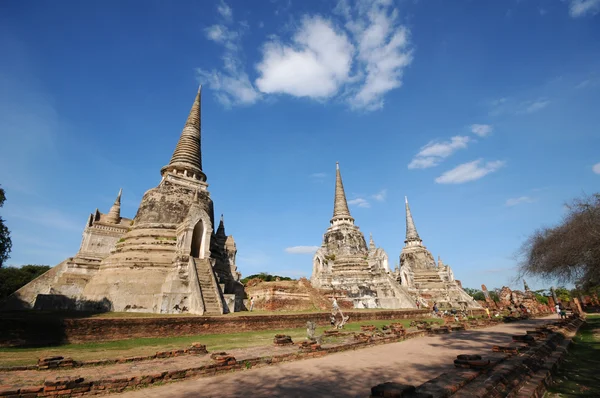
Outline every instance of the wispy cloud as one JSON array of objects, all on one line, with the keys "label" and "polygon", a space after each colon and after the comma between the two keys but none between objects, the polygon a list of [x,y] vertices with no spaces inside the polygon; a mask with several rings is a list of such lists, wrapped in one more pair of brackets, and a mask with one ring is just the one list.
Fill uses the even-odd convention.
[{"label": "wispy cloud", "polygon": [[484,162],[482,158],[477,160],[462,164],[450,170],[445,172],[440,176],[435,179],[435,183],[446,184],[459,184],[477,180],[485,176],[498,170],[505,165],[505,161],[496,161]]},{"label": "wispy cloud", "polygon": [[321,180],[327,177],[328,174],[323,172],[317,172],[319,173],[314,173],[310,174],[310,178],[317,179],[317,180]]},{"label": "wispy cloud", "polygon": [[252,84],[244,68],[241,58],[241,38],[247,29],[247,24],[240,24],[237,30],[230,27],[233,22],[233,10],[222,0],[217,6],[217,10],[223,19],[223,23],[213,25],[205,29],[206,38],[224,47],[224,53],[222,57],[223,65],[223,71],[214,69],[210,71],[199,68],[196,69],[200,82],[207,82],[210,87],[216,91],[216,97],[224,106],[229,107],[236,105],[251,105],[260,99],[260,94]]},{"label": "wispy cloud", "polygon": [[219,4],[217,6],[217,10],[220,15],[227,20],[230,21],[232,20],[233,11],[232,11],[231,7],[222,0],[220,0]]},{"label": "wispy cloud", "polygon": [[427,168],[436,166],[459,149],[463,149],[467,147],[471,139],[467,136],[455,136],[450,139],[450,141],[431,141],[420,149],[422,150],[417,153],[408,166],[409,169],[416,169]]},{"label": "wispy cloud", "polygon": [[506,200],[505,205],[509,207],[515,206],[521,204],[528,203],[532,203],[536,201],[536,199],[528,196],[522,196],[520,197],[514,198],[510,198]]},{"label": "wispy cloud", "polygon": [[552,102],[548,99],[543,97],[533,100],[520,101],[513,99],[504,97],[499,99],[493,100],[488,104],[490,108],[489,113],[490,116],[499,116],[505,114],[522,115],[535,113],[547,107]]},{"label": "wispy cloud", "polygon": [[472,133],[481,137],[485,137],[489,135],[490,135],[493,130],[492,126],[491,125],[483,124],[472,124],[471,127],[471,131]]},{"label": "wispy cloud", "polygon": [[541,110],[545,108],[549,105],[550,101],[546,99],[541,98],[536,100],[531,101],[527,101],[523,103],[522,104],[521,109],[518,110],[517,113],[523,113],[528,114],[536,112]]},{"label": "wispy cloud", "polygon": [[319,246],[295,246],[291,247],[288,247],[284,249],[286,253],[293,254],[314,254],[319,248]]},{"label": "wispy cloud", "polygon": [[596,164],[592,166],[592,171],[596,174],[600,174],[600,163],[596,163]]},{"label": "wispy cloud", "polygon": [[[384,97],[388,92],[401,86],[404,69],[412,63],[413,53],[409,39],[410,31],[400,23],[398,9],[394,8],[391,2],[378,0],[356,1],[340,0],[335,10],[336,18],[327,18],[321,15],[305,15],[289,39],[272,35],[261,47],[261,59],[255,67],[258,74],[253,85],[240,62],[240,31],[232,31],[223,24],[211,26],[206,32],[207,38],[225,46],[224,66],[223,71],[214,70],[210,71],[199,69],[199,74],[217,93],[218,98],[227,106],[254,103],[264,95],[275,95],[282,94],[322,101],[333,99],[346,102],[351,108],[370,111],[384,107]],[[222,1],[217,9],[227,24],[233,20],[231,8]]]},{"label": "wispy cloud", "polygon": [[569,12],[572,18],[576,18],[585,16],[589,15],[593,15],[597,14],[600,10],[600,0],[569,0]]},{"label": "wispy cloud", "polygon": [[366,199],[359,197],[356,198],[348,201],[349,206],[350,205],[354,205],[358,207],[369,208],[372,206],[370,204]]},{"label": "wispy cloud", "polygon": [[387,189],[382,189],[382,190],[375,194],[371,196],[374,200],[382,202],[386,200],[387,194]]}]

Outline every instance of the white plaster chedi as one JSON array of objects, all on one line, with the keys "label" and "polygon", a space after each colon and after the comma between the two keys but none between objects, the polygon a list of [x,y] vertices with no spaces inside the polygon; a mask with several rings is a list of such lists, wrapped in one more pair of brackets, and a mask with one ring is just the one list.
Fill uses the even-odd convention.
[{"label": "white plaster chedi", "polygon": [[202,167],[201,144],[201,90],[199,89],[170,162],[161,169],[161,180],[158,186],[149,190],[144,194],[134,220],[121,217],[120,212],[121,191],[110,211],[106,215],[97,211],[88,218],[79,252],[22,288],[10,297],[6,308],[71,309],[163,313],[219,314],[242,309],[244,290],[235,262],[237,250],[232,236],[225,236],[222,217],[218,231],[214,232],[214,209]]},{"label": "white plaster chedi", "polygon": [[315,254],[313,260],[313,271],[311,279],[312,286],[316,288],[339,290],[352,300],[355,308],[416,308],[415,302],[404,287],[397,283],[389,270],[388,257],[384,250],[376,247],[371,236],[368,248],[363,234],[355,224],[348,207],[340,171],[339,164],[336,164],[336,179],[333,216],[330,221],[330,225],[323,237],[322,245]]},{"label": "white plaster chedi", "polygon": [[439,256],[437,265],[432,255],[423,244],[416,228],[407,198],[405,198],[406,224],[406,237],[403,248],[400,254],[400,267],[394,270],[395,279],[401,283],[413,295],[423,304],[431,306],[436,302],[439,309],[481,309],[481,305],[465,292],[455,279],[454,274],[450,266],[443,263]]}]

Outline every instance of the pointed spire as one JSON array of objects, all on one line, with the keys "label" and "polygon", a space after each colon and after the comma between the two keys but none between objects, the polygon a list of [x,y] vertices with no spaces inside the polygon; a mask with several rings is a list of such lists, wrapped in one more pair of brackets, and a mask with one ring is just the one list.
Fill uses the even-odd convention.
[{"label": "pointed spire", "polygon": [[216,235],[221,236],[226,236],[224,224],[224,219],[223,214],[221,214],[220,221],[219,225],[217,229]]},{"label": "pointed spire", "polygon": [[530,291],[530,289],[525,279],[523,279],[524,289],[526,291]]},{"label": "pointed spire", "polygon": [[120,211],[121,198],[122,192],[122,188],[121,188],[115,201],[108,214],[106,220],[113,223],[117,223],[121,220]]},{"label": "pointed spire", "polygon": [[353,223],[354,221],[350,214],[346,198],[341,175],[339,166],[339,162],[336,162],[336,181],[334,203],[334,208],[333,217],[331,220],[332,223],[336,220],[346,219]]},{"label": "pointed spire", "polygon": [[161,169],[161,175],[168,171],[175,170],[187,173],[188,177],[205,181],[206,177],[202,170],[201,147],[201,86],[199,86],[198,92],[188,116],[180,137],[169,164]]},{"label": "pointed spire", "polygon": [[405,243],[413,242],[419,245],[423,242],[422,241],[417,232],[412,216],[406,195],[405,197],[406,219],[406,238]]},{"label": "pointed spire", "polygon": [[373,239],[372,234],[371,232],[370,234],[369,249],[372,250],[376,250],[376,246]]}]

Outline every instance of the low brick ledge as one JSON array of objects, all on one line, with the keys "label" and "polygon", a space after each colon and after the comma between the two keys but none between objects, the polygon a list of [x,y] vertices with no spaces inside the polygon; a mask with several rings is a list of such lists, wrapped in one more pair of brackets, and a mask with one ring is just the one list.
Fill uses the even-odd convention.
[{"label": "low brick ledge", "polygon": [[527,380],[521,385],[518,391],[514,396],[517,398],[539,398],[543,397],[549,387],[552,383],[556,374],[570,347],[574,338],[581,326],[585,325],[585,320],[581,318],[576,318],[566,326],[563,333],[564,338],[548,358],[541,368],[536,372]]},{"label": "low brick ledge", "polygon": [[525,353],[518,352],[512,355],[502,355],[497,352],[483,359],[490,361],[489,365],[480,368],[476,366],[471,367],[465,366],[442,374],[418,386],[403,385],[398,383],[384,383],[373,387],[371,397],[437,398],[454,397],[476,398],[499,397],[538,398],[542,397],[551,378],[565,354],[571,339],[565,336],[572,337],[584,322],[581,318],[576,317],[566,321],[554,322],[528,333],[536,336],[537,342],[530,347]]},{"label": "low brick ledge", "polygon": [[59,356],[48,358],[40,358],[37,365],[18,366],[6,367],[0,367],[0,372],[5,371],[41,370],[48,370],[63,369],[79,367],[104,366],[132,362],[136,362],[175,357],[187,355],[207,355],[206,346],[198,343],[194,343],[186,349],[180,349],[165,351],[159,351],[152,355],[107,359],[83,361],[76,361],[66,357]]}]

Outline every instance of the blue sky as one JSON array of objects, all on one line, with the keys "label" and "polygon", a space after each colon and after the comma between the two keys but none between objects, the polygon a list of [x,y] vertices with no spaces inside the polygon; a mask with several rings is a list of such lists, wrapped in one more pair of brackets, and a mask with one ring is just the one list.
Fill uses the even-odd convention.
[{"label": "blue sky", "polygon": [[[513,282],[516,250],[531,231],[560,221],[569,198],[599,190],[600,172],[600,0],[412,1],[301,1],[295,0],[235,1],[118,1],[66,2],[0,2],[0,181],[8,197],[1,214],[12,232],[13,250],[9,264],[56,264],[77,252],[87,216],[97,208],[106,213],[122,186],[124,216],[133,217],[144,192],[160,183],[160,168],[169,161],[200,82],[203,86],[203,163],[217,215],[224,212],[227,233],[234,235],[238,248],[238,269],[245,275],[263,271],[292,276],[310,276],[312,257],[332,216],[335,164],[339,160],[351,211],[362,231],[387,251],[392,265],[396,263],[404,241],[404,195],[408,196],[419,233],[432,253],[451,265],[464,286],[521,287]],[[531,287],[545,287],[542,282],[530,280]]]}]

